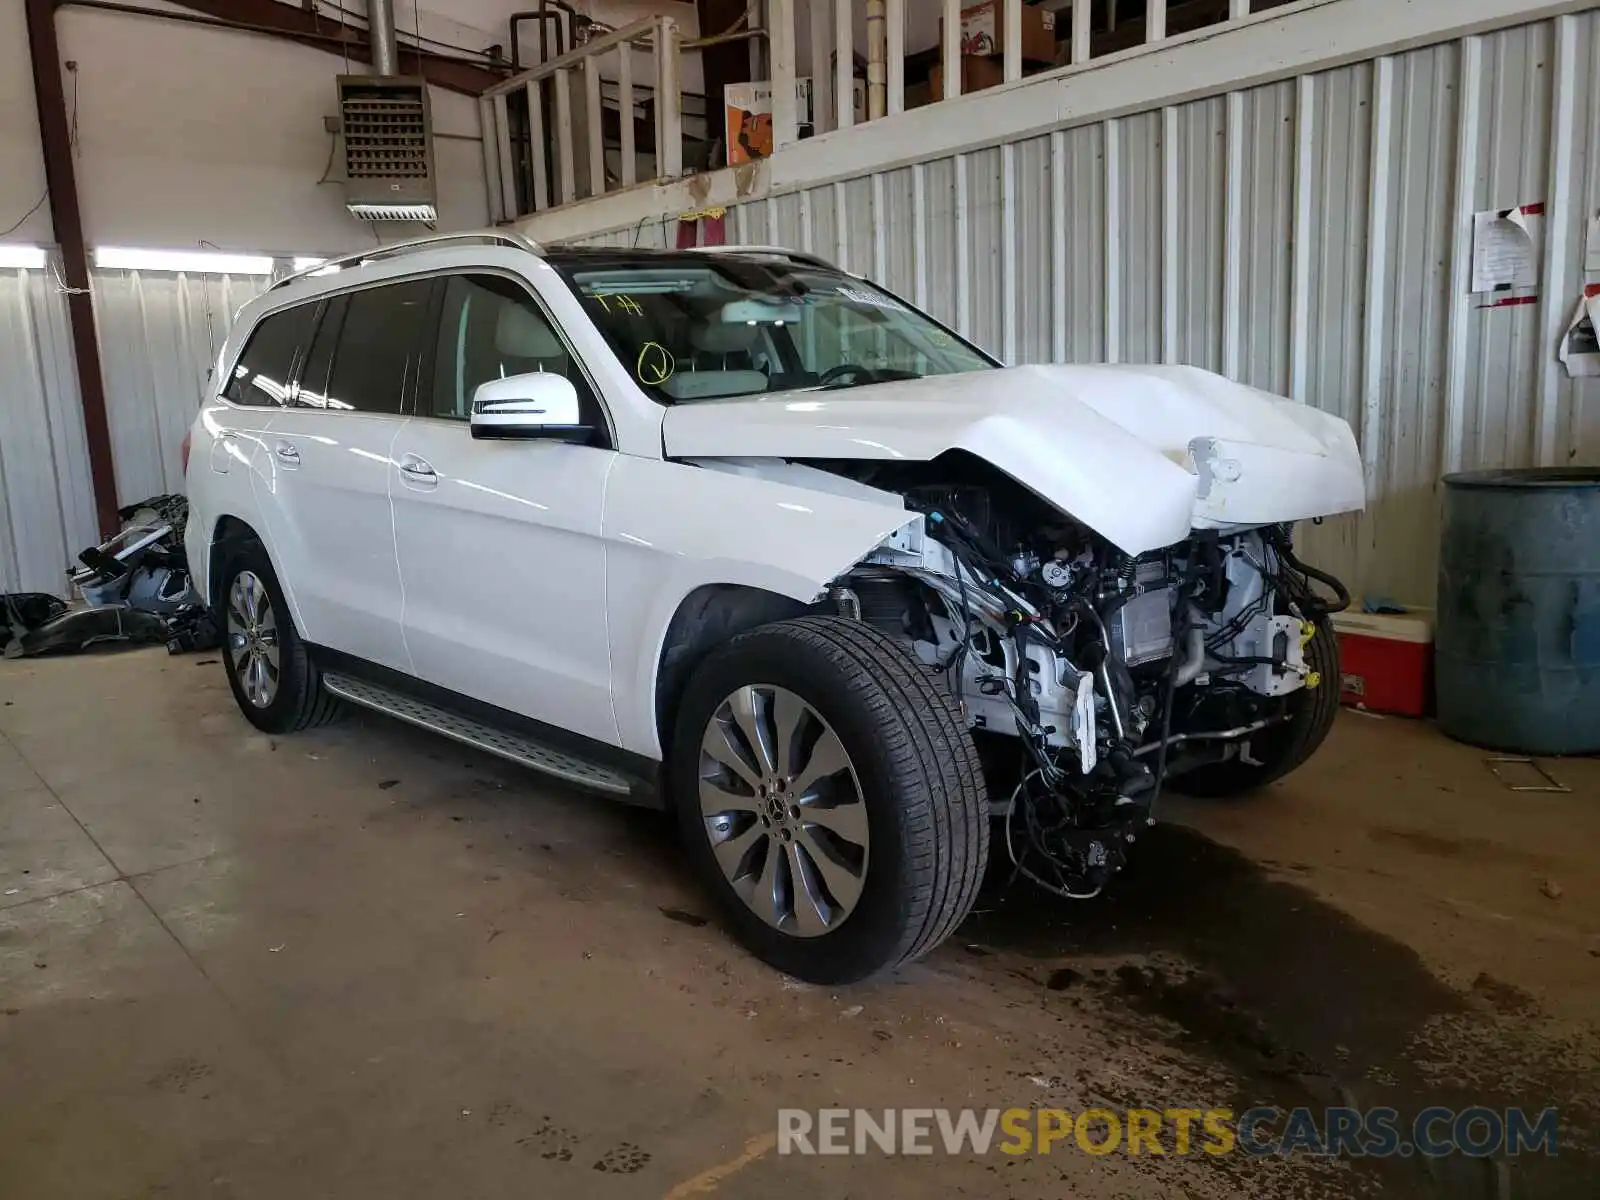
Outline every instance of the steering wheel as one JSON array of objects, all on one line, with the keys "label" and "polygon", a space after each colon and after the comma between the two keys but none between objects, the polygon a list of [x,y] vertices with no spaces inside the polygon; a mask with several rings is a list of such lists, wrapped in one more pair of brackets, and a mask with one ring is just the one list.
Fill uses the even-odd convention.
[{"label": "steering wheel", "polygon": [[819,380],[819,386],[826,387],[844,380],[860,376],[864,382],[871,383],[874,379],[874,372],[869,368],[856,364],[840,364],[824,372]]}]

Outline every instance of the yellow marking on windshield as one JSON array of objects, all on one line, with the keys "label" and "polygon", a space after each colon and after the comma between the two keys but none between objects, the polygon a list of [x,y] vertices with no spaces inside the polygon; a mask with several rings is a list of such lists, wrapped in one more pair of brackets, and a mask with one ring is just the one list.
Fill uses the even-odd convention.
[{"label": "yellow marking on windshield", "polygon": [[647,386],[661,386],[674,375],[676,366],[675,358],[667,348],[656,342],[652,341],[642,345],[636,364],[636,378]]},{"label": "yellow marking on windshield", "polygon": [[641,319],[645,314],[643,308],[632,295],[596,293],[592,296],[608,314],[618,312]]}]

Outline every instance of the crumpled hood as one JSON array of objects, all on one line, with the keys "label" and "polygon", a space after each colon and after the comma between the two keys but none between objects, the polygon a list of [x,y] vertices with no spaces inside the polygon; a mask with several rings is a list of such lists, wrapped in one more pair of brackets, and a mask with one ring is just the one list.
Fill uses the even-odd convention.
[{"label": "crumpled hood", "polygon": [[986,460],[1132,555],[1185,540],[1191,529],[1254,526],[1334,514],[1364,508],[1364,476],[1354,437],[1345,420],[1197,368],[1164,366],[1030,366],[826,391],[802,391],[676,405],[665,414],[663,437],[668,456],[928,461],[957,448]]}]

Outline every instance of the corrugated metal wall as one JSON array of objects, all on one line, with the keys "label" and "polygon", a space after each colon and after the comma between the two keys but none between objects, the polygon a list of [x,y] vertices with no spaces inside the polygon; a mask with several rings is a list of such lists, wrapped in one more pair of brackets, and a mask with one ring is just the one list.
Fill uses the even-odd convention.
[{"label": "corrugated metal wall", "polygon": [[[53,270],[0,270],[0,590],[64,591],[66,566],[82,548],[99,540],[65,303]],[[268,284],[262,277],[96,270],[90,277],[102,354],[119,502],[127,504],[157,493],[182,490],[180,443],[206,392],[216,353],[238,308]]]},{"label": "corrugated metal wall", "polygon": [[[1371,595],[1433,605],[1440,475],[1462,468],[1600,461],[1600,381],[1571,382],[1554,355],[1582,284],[1584,226],[1600,208],[1600,14],[1588,12],[984,149],[743,204],[732,212],[731,241],[795,245],[880,279],[1010,362],[1188,362],[1318,406],[1352,421],[1368,462],[1369,513],[1301,531],[1312,555]],[[1541,202],[1549,205],[1538,304],[1490,309],[1468,293],[1472,211]],[[616,244],[661,245],[674,235],[670,221],[593,239]]]},{"label": "corrugated metal wall", "polygon": [[120,504],[128,504],[157,493],[182,491],[181,441],[209,390],[216,356],[239,308],[269,285],[265,277],[137,271],[95,271],[92,284],[107,394],[107,406]]},{"label": "corrugated metal wall", "polygon": [[82,419],[63,296],[49,271],[0,269],[0,591],[39,590],[56,593],[65,588],[64,566],[78,550],[95,539],[96,523]]}]

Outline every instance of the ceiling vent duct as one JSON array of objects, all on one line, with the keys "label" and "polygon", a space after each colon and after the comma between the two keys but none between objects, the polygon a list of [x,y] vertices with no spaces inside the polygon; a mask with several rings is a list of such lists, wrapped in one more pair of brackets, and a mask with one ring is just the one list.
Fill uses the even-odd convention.
[{"label": "ceiling vent duct", "polygon": [[358,219],[370,221],[405,221],[432,222],[437,219],[435,161],[428,89],[423,79],[411,77],[346,75],[337,77],[340,119],[344,148],[347,210]]}]

